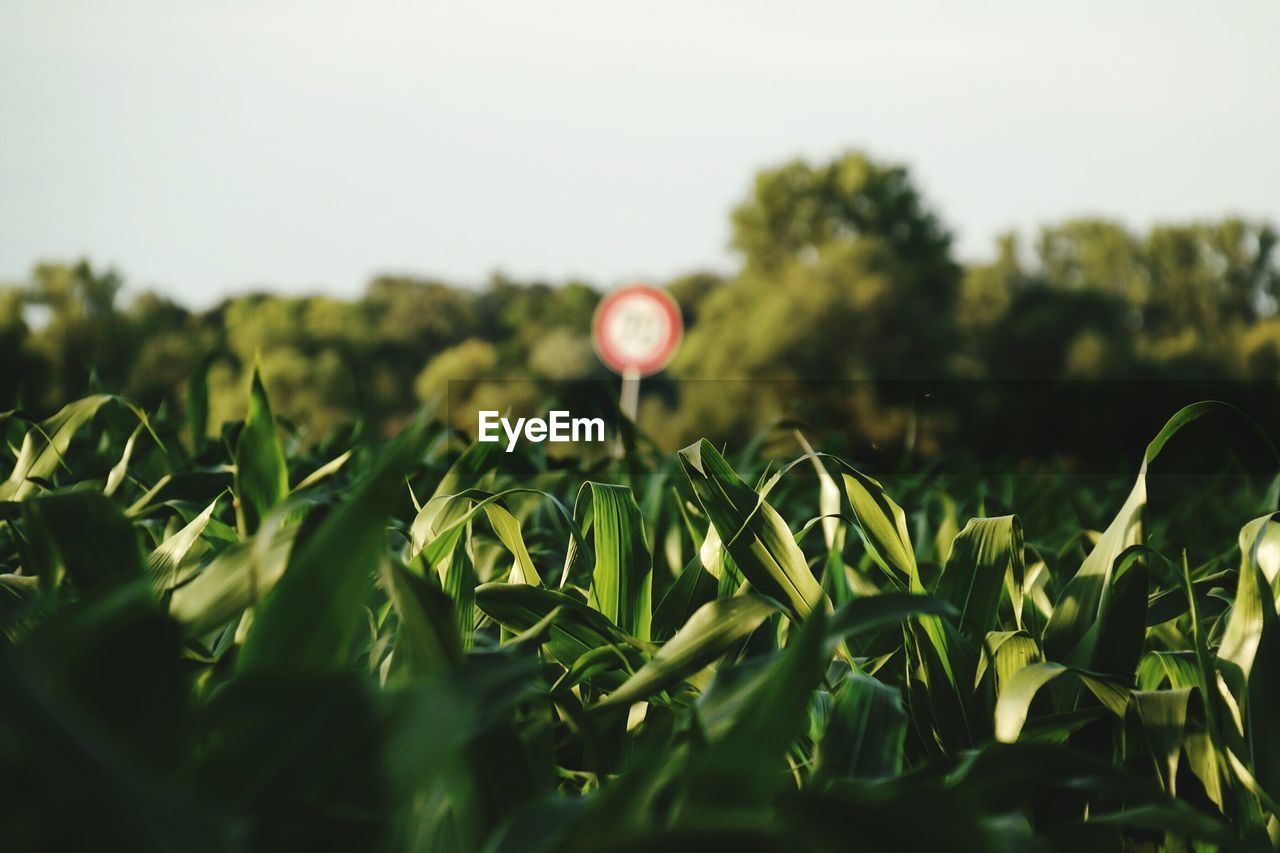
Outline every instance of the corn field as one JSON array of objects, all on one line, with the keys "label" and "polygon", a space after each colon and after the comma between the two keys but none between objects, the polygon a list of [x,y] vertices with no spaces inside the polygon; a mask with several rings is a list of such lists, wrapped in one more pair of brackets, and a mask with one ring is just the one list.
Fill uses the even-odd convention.
[{"label": "corn field", "polygon": [[[390,442],[345,432],[318,446],[300,447],[272,414],[267,392],[255,373],[245,418],[208,437],[200,382],[193,382],[186,418],[146,412],[107,393],[78,400],[43,422],[12,411],[0,423],[12,472],[0,485],[0,847],[7,851],[64,849],[199,850],[887,850],[1275,849],[1280,843],[1280,516],[1273,491],[1177,495],[1169,519],[1148,518],[1148,474],[1169,442],[1193,441],[1202,415],[1258,430],[1245,414],[1213,401],[1184,407],[1151,442],[1126,490],[1082,493],[1065,476],[1020,493],[992,480],[962,493],[939,467],[880,481],[795,437],[789,462],[768,466],[756,450],[696,443],[675,454],[655,454],[632,441],[621,458],[508,472],[497,445],[458,446],[459,436],[421,417]],[[1193,549],[1178,537],[1187,517],[1228,518],[1239,539]]]}]

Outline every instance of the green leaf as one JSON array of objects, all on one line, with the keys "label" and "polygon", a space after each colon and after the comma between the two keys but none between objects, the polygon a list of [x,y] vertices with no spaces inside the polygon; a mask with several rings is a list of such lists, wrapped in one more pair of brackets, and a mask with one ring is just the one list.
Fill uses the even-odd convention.
[{"label": "green leaf", "polygon": [[803,554],[782,517],[758,494],[742,481],[710,443],[705,440],[680,450],[681,463],[699,501],[740,571],[753,588],[782,602],[796,618],[802,618],[825,603],[826,597],[810,570]]},{"label": "green leaf", "polygon": [[961,613],[958,623],[960,634],[976,645],[980,645],[987,634],[998,627],[997,616],[1006,577],[1010,572],[1020,578],[1024,572],[1022,526],[1017,517],[1012,515],[994,518],[972,518],[954,539],[950,556],[934,590],[934,594],[952,603]]},{"label": "green leaf", "polygon": [[60,465],[73,437],[106,403],[116,399],[110,395],[100,394],[69,403],[45,422],[27,431],[14,468],[7,480],[0,484],[0,501],[22,501],[36,489],[36,481],[49,479]]},{"label": "green leaf", "polygon": [[341,470],[352,457],[354,450],[348,450],[318,468],[302,480],[291,490],[289,494],[295,494],[310,488]]},{"label": "green leaf", "polygon": [[1129,684],[1133,681],[1141,656],[1146,636],[1146,611],[1149,599],[1150,575],[1147,560],[1153,552],[1144,546],[1133,546],[1120,554],[1113,568],[1111,588],[1104,597],[1098,619],[1087,634],[1081,648],[1088,649],[1088,666],[1089,670],[1116,675]]},{"label": "green leaf", "polygon": [[1180,689],[1152,691],[1134,691],[1130,696],[1126,716],[1126,753],[1132,753],[1140,746],[1134,741],[1141,737],[1143,750],[1153,761],[1161,787],[1173,796],[1177,794],[1176,783],[1188,719],[1188,706],[1194,692],[1190,687]]},{"label": "green leaf", "polygon": [[367,594],[380,567],[389,557],[386,539],[386,521],[405,498],[404,478],[419,461],[426,444],[425,424],[418,422],[411,426],[385,450],[372,473],[352,489],[349,498],[320,521],[308,537],[294,546],[284,575],[261,603],[236,664],[241,671],[282,670],[329,670],[343,667],[351,639],[363,616]]},{"label": "green leaf", "polygon": [[[1127,499],[1075,575],[1063,590],[1044,632],[1043,643],[1046,655],[1052,659],[1080,666],[1089,666],[1093,649],[1086,637],[1102,616],[1107,603],[1116,561],[1127,548],[1143,543],[1142,518],[1147,502],[1146,474],[1149,465],[1154,462],[1169,439],[1184,427],[1205,414],[1216,411],[1229,411],[1241,414],[1233,405],[1215,401],[1205,401],[1186,406],[1174,415],[1147,447],[1134,485]],[[1271,444],[1256,423],[1245,416],[1247,421]]]},{"label": "green leaf", "polygon": [[284,513],[278,510],[266,520],[254,539],[236,543],[223,550],[189,582],[176,588],[170,597],[169,613],[185,626],[189,635],[199,636],[225,623],[256,603],[272,589],[284,573],[294,541],[299,529],[298,524],[284,524]]},{"label": "green leaf", "polygon": [[496,535],[516,559],[507,582],[542,586],[542,581],[529,553],[522,534],[520,523],[510,511],[498,501],[484,503],[483,509]]},{"label": "green leaf", "polygon": [[819,481],[819,496],[818,505],[820,511],[824,542],[829,552],[838,554],[844,543],[844,527],[839,517],[841,498],[840,489],[806,438],[799,430],[795,430],[794,435],[812,464]]},{"label": "green leaf", "polygon": [[990,632],[985,639],[982,656],[975,679],[975,686],[979,683],[992,661],[996,682],[996,695],[1003,693],[1011,678],[1025,667],[1043,660],[1043,655],[1038,644],[1025,630]]},{"label": "green leaf", "polygon": [[559,609],[560,614],[551,625],[547,647],[555,658],[566,666],[571,666],[579,657],[604,647],[616,648],[623,657],[632,646],[624,632],[599,612],[577,599],[563,593],[526,584],[488,583],[476,587],[475,598],[477,607],[496,622],[514,633],[529,631],[555,610]]},{"label": "green leaf", "polygon": [[146,569],[154,584],[160,589],[172,588],[178,568],[192,547],[208,525],[217,507],[218,499],[214,499],[205,509],[182,528],[156,547],[146,558]]},{"label": "green leaf", "polygon": [[124,480],[134,449],[137,437],[143,430],[145,425],[141,422],[126,441],[119,461],[110,471],[103,489],[103,494],[109,497],[114,494]]},{"label": "green leaf", "polygon": [[859,532],[869,554],[878,566],[896,580],[905,581],[912,593],[924,593],[907,526],[905,514],[901,507],[890,498],[879,482],[840,462],[844,469],[843,477],[847,496],[858,525]]},{"label": "green leaf", "polygon": [[832,639],[840,639],[898,624],[914,616],[936,616],[955,620],[960,612],[948,602],[936,597],[892,591],[872,596],[867,596],[853,599],[836,611],[830,620],[829,629]]},{"label": "green leaf", "polygon": [[706,533],[695,557],[706,574],[710,575],[716,584],[715,597],[726,598],[735,595],[745,582],[743,575],[726,549],[714,524],[708,524]]},{"label": "green leaf", "polygon": [[[533,564],[524,541],[519,522],[503,503],[505,496],[523,493],[537,495],[546,499],[566,523],[574,539],[570,555],[590,552],[573,517],[555,496],[537,489],[513,488],[495,494],[473,489],[456,494],[433,497],[419,512],[411,526],[407,553],[410,558],[419,557],[443,575],[444,564],[458,544],[471,521],[481,512],[485,514],[495,534],[516,560],[508,582],[542,586],[542,579]],[[449,518],[448,523],[437,529],[432,523],[439,524],[443,518]]]},{"label": "green leaf", "polygon": [[[593,532],[595,562],[588,602],[625,631],[641,640],[650,638],[651,608],[652,561],[646,541],[643,520],[631,490],[625,486],[588,482],[579,491],[574,513],[585,534]],[[571,539],[570,550],[576,546]],[[566,561],[573,562],[571,553]]]},{"label": "green leaf", "polygon": [[1105,814],[1091,815],[1086,826],[1114,826],[1127,827],[1165,834],[1176,839],[1202,841],[1222,849],[1231,849],[1239,840],[1222,822],[1204,814],[1179,801],[1154,803]]},{"label": "green leaf", "polygon": [[22,510],[32,566],[45,589],[53,589],[64,575],[83,592],[115,589],[142,577],[141,554],[133,527],[120,511],[101,493],[87,490],[42,495],[25,501]]},{"label": "green leaf", "polygon": [[1167,683],[1170,689],[1179,689],[1187,687],[1197,687],[1203,691],[1205,686],[1201,677],[1194,652],[1186,651],[1166,651],[1156,650],[1147,653],[1140,662],[1137,680],[1138,690],[1153,691],[1161,688]]},{"label": "green leaf", "polygon": [[397,561],[385,561],[382,570],[383,581],[400,620],[395,647],[395,659],[398,666],[403,666],[408,672],[421,675],[438,668],[456,669],[462,662],[462,647],[450,598],[430,581],[414,574]]},{"label": "green leaf", "polygon": [[209,404],[208,377],[212,366],[221,354],[221,350],[215,349],[204,354],[187,381],[185,406],[188,432],[193,449],[200,447],[208,432]]},{"label": "green leaf", "polygon": [[896,776],[902,771],[904,746],[907,729],[907,718],[899,689],[854,671],[844,681],[836,691],[823,737],[818,751],[815,781],[820,784],[839,779],[875,779]]},{"label": "green leaf", "polygon": [[1044,662],[1030,665],[1020,670],[1011,678],[998,699],[995,711],[995,735],[997,740],[1010,743],[1016,741],[1026,721],[1032,700],[1044,685],[1063,675],[1070,675],[1076,678],[1092,692],[1104,706],[1121,718],[1127,706],[1129,691],[1116,681],[1071,668],[1055,662]]},{"label": "green leaf", "polygon": [[416,556],[427,543],[436,539],[468,513],[471,504],[463,500],[453,500],[454,497],[477,488],[496,462],[499,445],[495,443],[481,443],[477,442],[466,448],[441,479],[433,493],[417,514],[411,526],[412,556]]},{"label": "green leaf", "polygon": [[1280,718],[1280,624],[1275,593],[1268,579],[1276,576],[1280,564],[1280,512],[1251,521],[1241,529],[1239,537],[1241,560],[1235,599],[1217,655],[1218,667],[1239,712],[1237,724],[1229,727],[1228,744],[1253,772],[1259,784],[1273,796],[1280,788],[1280,732],[1274,722]]},{"label": "green leaf", "polygon": [[238,521],[243,533],[247,535],[256,531],[261,521],[288,493],[288,479],[285,458],[265,389],[262,383],[259,367],[255,364],[251,379],[248,412],[237,442],[235,453],[235,487]]},{"label": "green leaf", "polygon": [[740,596],[709,602],[701,607],[677,633],[646,663],[620,687],[601,702],[600,706],[632,703],[669,689],[703,669],[752,634],[777,609],[769,602],[753,596]]},{"label": "green leaf", "polygon": [[471,551],[470,530],[469,528],[461,548],[455,548],[444,565],[441,580],[441,587],[452,602],[452,608],[462,648],[469,651],[472,646],[474,629],[476,620],[475,605],[475,590],[478,583]]},{"label": "green leaf", "polygon": [[717,598],[717,583],[715,578],[702,567],[700,557],[695,554],[664,595],[653,615],[651,630],[651,640],[665,640],[674,635],[687,621],[696,609]]},{"label": "green leaf", "polygon": [[825,650],[827,628],[825,611],[817,608],[795,633],[792,641],[768,670],[767,676],[758,682],[743,710],[698,758],[696,766],[691,769],[691,786],[699,802],[740,806],[767,801],[787,780],[784,759],[792,743],[799,734],[806,717],[812,691],[820,684],[831,656]]},{"label": "green leaf", "polygon": [[[932,746],[946,751],[972,747],[984,734],[979,722],[982,715],[976,706],[973,685],[979,658],[977,645],[966,640],[953,624],[935,615],[922,614],[916,622],[906,626],[907,654],[914,664],[908,671],[908,685],[911,695],[911,710],[918,728],[931,732]],[[903,509],[891,499],[881,484],[838,459],[832,459],[843,471],[847,496],[868,554],[898,588],[905,588],[915,595],[925,592],[912,546]]]}]

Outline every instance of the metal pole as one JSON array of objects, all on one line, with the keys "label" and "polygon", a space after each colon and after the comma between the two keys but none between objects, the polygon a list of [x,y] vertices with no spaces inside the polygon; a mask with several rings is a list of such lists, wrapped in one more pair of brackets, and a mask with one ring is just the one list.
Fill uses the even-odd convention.
[{"label": "metal pole", "polygon": [[[622,414],[634,424],[637,418],[638,402],[641,374],[636,368],[627,368],[622,374],[620,401],[619,407]],[[616,455],[620,457],[623,452],[622,434],[620,425],[616,450]]]},{"label": "metal pole", "polygon": [[620,404],[621,412],[634,423],[637,417],[638,401],[641,373],[634,368],[629,368],[622,373]]}]

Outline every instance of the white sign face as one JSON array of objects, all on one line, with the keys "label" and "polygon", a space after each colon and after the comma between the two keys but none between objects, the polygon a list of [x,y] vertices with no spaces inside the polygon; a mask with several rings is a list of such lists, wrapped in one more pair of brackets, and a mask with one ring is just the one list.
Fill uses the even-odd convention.
[{"label": "white sign face", "polygon": [[636,293],[621,297],[603,323],[602,334],[609,339],[616,353],[623,359],[639,362],[650,360],[664,348],[669,332],[666,314],[662,306],[647,295]]},{"label": "white sign face", "polygon": [[674,354],[682,333],[682,326],[678,308],[666,292],[646,286],[635,286],[616,291],[604,299],[597,310],[593,332],[594,341],[600,357],[610,368],[620,373],[653,373],[663,368]]}]

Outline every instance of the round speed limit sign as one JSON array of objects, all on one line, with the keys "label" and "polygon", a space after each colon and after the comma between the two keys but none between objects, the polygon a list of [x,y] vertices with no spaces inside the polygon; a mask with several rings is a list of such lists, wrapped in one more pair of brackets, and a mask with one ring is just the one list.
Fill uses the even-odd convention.
[{"label": "round speed limit sign", "polygon": [[667,365],[677,349],[683,330],[679,308],[670,295],[658,288],[645,285],[632,285],[610,292],[597,307],[593,323],[593,342],[602,361],[611,369],[624,375],[643,376],[657,372]]}]

